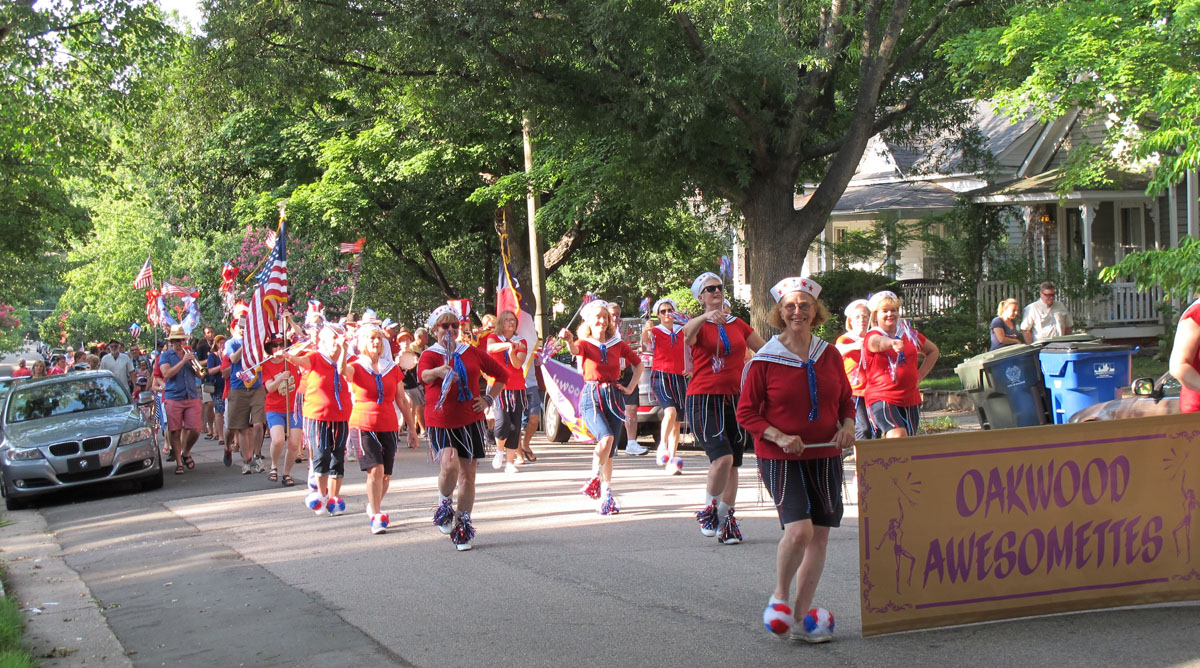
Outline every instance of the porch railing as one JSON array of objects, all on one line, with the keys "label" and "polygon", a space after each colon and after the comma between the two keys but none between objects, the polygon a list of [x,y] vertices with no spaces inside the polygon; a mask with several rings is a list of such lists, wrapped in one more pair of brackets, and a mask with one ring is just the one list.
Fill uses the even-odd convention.
[{"label": "porch railing", "polygon": [[[1067,307],[1075,321],[1095,326],[1107,326],[1140,323],[1161,323],[1162,319],[1158,307],[1163,297],[1161,286],[1147,291],[1139,290],[1135,284],[1130,282],[1109,283],[1109,292],[1093,299],[1075,300],[1064,297],[1060,299]],[[1032,290],[1028,287],[1021,288],[1001,281],[983,281],[977,291],[980,307],[980,321],[985,323],[991,320],[1000,301],[1009,297],[1017,298],[1022,308],[1034,298],[1028,295]]]}]

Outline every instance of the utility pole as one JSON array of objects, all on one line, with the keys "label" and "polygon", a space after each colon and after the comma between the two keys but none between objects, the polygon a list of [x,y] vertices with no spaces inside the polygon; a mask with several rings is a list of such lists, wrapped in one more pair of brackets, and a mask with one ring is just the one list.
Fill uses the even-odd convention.
[{"label": "utility pole", "polygon": [[[532,186],[527,193],[527,218],[531,283],[530,288],[533,292],[535,312],[533,316],[538,338],[544,338],[547,331],[546,312],[546,303],[543,274],[544,268],[544,251],[540,236],[535,225],[537,211],[540,207],[540,193]],[[533,171],[533,163],[531,131],[532,122],[527,112],[523,114],[522,125],[524,156],[524,165],[527,175]]]}]

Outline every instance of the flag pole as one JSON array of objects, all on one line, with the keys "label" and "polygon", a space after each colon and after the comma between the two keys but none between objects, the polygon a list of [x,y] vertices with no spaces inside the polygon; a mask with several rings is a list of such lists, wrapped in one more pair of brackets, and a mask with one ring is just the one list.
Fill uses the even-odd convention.
[{"label": "flag pole", "polygon": [[361,250],[357,253],[355,253],[355,259],[351,290],[351,296],[347,315],[352,315],[357,285],[361,271],[362,257]]}]

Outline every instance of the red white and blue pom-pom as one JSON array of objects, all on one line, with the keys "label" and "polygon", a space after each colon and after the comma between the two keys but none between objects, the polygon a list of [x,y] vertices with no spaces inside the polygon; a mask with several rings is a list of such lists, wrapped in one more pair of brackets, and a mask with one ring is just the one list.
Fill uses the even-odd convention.
[{"label": "red white and blue pom-pom", "polygon": [[658,466],[666,466],[670,463],[671,459],[670,455],[666,452],[661,450],[657,454],[656,458]]},{"label": "red white and blue pom-pom", "polygon": [[790,606],[782,602],[774,602],[768,604],[764,610],[763,615],[763,623],[766,630],[778,636],[783,636],[789,633],[794,620],[793,616],[793,612]]},{"label": "red white and blue pom-pom", "polygon": [[335,516],[343,514],[345,512],[346,506],[345,501],[340,497],[332,497],[327,501],[326,509],[330,516]]},{"label": "red white and blue pom-pom", "polygon": [[673,474],[681,474],[683,468],[684,462],[681,457],[675,457],[670,459],[670,460],[666,465],[667,470]]},{"label": "red white and blue pom-pom", "polygon": [[831,612],[823,608],[817,607],[811,609],[805,616],[802,623],[805,631],[811,634],[816,633],[825,635],[832,634],[835,624],[834,618]]},{"label": "red white and blue pom-pom", "polygon": [[600,480],[599,476],[594,476],[581,487],[580,492],[586,496],[593,499],[600,499]]},{"label": "red white and blue pom-pom", "polygon": [[317,511],[322,509],[326,503],[325,497],[319,491],[312,491],[305,497],[305,506],[311,510]]},{"label": "red white and blue pom-pom", "polygon": [[469,544],[474,539],[476,532],[471,522],[468,514],[462,513],[459,517],[451,533],[451,539],[454,544],[459,545]]},{"label": "red white and blue pom-pom", "polygon": [[441,502],[441,503],[435,511],[432,521],[435,525],[440,527],[450,525],[454,519],[454,509],[452,504],[448,499]]},{"label": "red white and blue pom-pom", "polygon": [[609,493],[602,503],[599,509],[599,513],[603,515],[617,514],[620,513],[620,507],[615,498]]}]

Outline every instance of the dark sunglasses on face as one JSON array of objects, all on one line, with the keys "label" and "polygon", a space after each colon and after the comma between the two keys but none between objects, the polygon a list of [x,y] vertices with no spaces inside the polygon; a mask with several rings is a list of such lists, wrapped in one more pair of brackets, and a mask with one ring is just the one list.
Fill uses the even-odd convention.
[{"label": "dark sunglasses on face", "polygon": [[661,314],[666,313],[673,313],[675,309],[668,308],[664,308],[659,310],[660,315]]},{"label": "dark sunglasses on face", "polygon": [[1048,297],[1056,297],[1056,293],[1054,292],[1043,292],[1042,295]]},{"label": "dark sunglasses on face", "polygon": [[438,326],[443,330],[451,330],[449,329],[458,330],[459,328],[459,323],[442,323]]},{"label": "dark sunglasses on face", "polygon": [[700,293],[718,293],[723,291],[723,285],[710,285],[702,288]]}]

